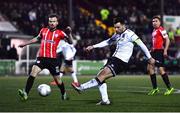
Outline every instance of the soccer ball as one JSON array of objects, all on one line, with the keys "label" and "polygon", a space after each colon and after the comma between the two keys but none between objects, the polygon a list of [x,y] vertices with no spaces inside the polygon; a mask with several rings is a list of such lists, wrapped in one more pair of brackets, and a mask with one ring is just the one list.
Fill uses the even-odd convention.
[{"label": "soccer ball", "polygon": [[51,91],[51,87],[49,85],[45,84],[40,84],[37,89],[39,94],[39,95],[44,97],[50,95]]}]

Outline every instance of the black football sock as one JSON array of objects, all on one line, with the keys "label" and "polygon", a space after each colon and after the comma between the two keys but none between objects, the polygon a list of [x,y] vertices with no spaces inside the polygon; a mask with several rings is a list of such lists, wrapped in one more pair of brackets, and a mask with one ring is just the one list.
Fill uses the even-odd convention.
[{"label": "black football sock", "polygon": [[95,79],[97,81],[98,85],[102,85],[104,81],[102,83],[96,76]]},{"label": "black football sock", "polygon": [[165,84],[166,84],[167,88],[170,89],[171,87],[171,86],[167,73],[166,73],[162,75],[161,75]]},{"label": "black football sock", "polygon": [[26,93],[29,94],[29,92],[31,89],[33,85],[35,77],[34,77],[30,75],[27,80],[25,90]]},{"label": "black football sock", "polygon": [[157,85],[156,74],[154,74],[150,75],[150,76],[153,88],[154,89],[158,88],[157,87]]},{"label": "black football sock", "polygon": [[66,94],[65,93],[65,87],[63,81],[62,83],[57,85],[58,86],[60,90],[62,95]]}]

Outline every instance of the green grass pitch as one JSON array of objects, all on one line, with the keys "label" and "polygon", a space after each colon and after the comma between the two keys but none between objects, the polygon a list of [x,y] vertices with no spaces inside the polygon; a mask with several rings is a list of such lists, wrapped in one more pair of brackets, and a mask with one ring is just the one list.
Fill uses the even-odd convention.
[{"label": "green grass pitch", "polygon": [[[166,88],[160,76],[158,76],[158,85],[160,89],[160,94],[153,96],[148,96],[147,93],[151,88],[151,83],[148,75],[136,76],[124,76],[120,75],[108,80],[108,91],[110,99],[113,104],[106,106],[98,106],[94,105],[100,100],[100,95],[98,89],[94,88],[87,90],[81,94],[79,94],[75,91],[73,89],[70,84],[72,80],[71,76],[66,76],[63,78],[70,100],[66,101],[62,101],[60,98],[60,94],[58,88],[55,86],[51,86],[52,90],[51,94],[47,97],[41,97],[37,92],[37,85],[44,83],[49,84],[53,77],[47,76],[48,77],[38,76],[36,79],[33,87],[30,93],[28,101],[23,102],[18,98],[17,91],[18,88],[24,88],[27,77],[0,77],[0,112],[180,112],[180,75],[170,76],[170,79],[175,90],[174,94],[168,96],[164,96],[163,94]],[[94,77],[90,76],[78,76],[80,82],[82,83],[89,80]]]}]

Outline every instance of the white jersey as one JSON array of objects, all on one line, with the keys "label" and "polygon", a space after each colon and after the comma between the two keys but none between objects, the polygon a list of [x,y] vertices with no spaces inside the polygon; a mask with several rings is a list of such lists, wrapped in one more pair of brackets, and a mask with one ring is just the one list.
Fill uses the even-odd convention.
[{"label": "white jersey", "polygon": [[56,51],[57,53],[62,52],[65,59],[66,60],[73,60],[75,55],[76,51],[75,47],[71,44],[70,44],[63,40],[62,39],[59,43]]},{"label": "white jersey", "polygon": [[[123,33],[119,34],[115,33],[111,38],[100,43],[92,46],[96,48],[101,47],[103,47],[109,45],[116,44],[116,49],[112,56],[116,57],[120,59],[125,62],[128,62],[133,52],[134,43],[137,43],[145,53],[148,58],[151,58],[151,56],[147,48],[135,33],[129,29],[126,29]],[[134,42],[136,41],[138,40],[138,42]]]},{"label": "white jersey", "polygon": [[125,62],[128,62],[133,52],[134,43],[133,42],[138,39],[138,36],[132,31],[128,29],[126,31],[121,34],[115,34],[111,37],[113,38],[117,41],[116,46],[117,44],[116,49],[113,55],[111,55],[120,59]]}]

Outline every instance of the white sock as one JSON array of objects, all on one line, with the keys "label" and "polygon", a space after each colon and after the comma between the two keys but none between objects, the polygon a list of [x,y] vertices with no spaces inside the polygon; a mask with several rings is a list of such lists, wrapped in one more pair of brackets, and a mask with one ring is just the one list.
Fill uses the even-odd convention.
[{"label": "white sock", "polygon": [[98,86],[102,99],[102,101],[106,102],[106,101],[110,100],[108,98],[107,88],[107,84],[105,83],[101,84],[103,85]]},{"label": "white sock", "polygon": [[60,77],[61,79],[63,75],[63,74],[61,71],[59,75]]},{"label": "white sock", "polygon": [[74,61],[71,63],[73,63],[72,67],[74,72],[72,73],[71,74],[72,77],[74,82],[78,82],[77,75],[77,64],[76,60],[72,60]]},{"label": "white sock", "polygon": [[78,82],[76,74],[76,72],[72,72],[74,73],[71,73],[71,75],[73,79],[74,82]]},{"label": "white sock", "polygon": [[93,79],[85,83],[81,84],[81,86],[80,86],[82,90],[83,90],[97,86],[98,86],[98,81],[97,83],[96,79]]}]

